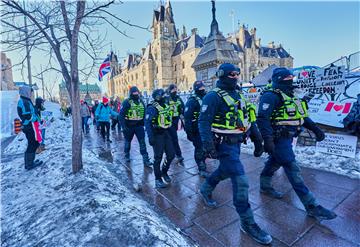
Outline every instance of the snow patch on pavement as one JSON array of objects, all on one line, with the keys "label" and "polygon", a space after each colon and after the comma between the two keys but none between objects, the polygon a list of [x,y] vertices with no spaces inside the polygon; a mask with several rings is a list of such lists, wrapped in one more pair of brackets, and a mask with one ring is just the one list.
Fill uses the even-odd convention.
[{"label": "snow patch on pavement", "polygon": [[23,163],[23,153],[26,148],[26,138],[20,134],[5,150],[5,156],[14,158],[1,164],[2,174],[1,186],[2,198],[1,218],[2,222],[2,246],[64,246],[87,246],[190,246],[191,244],[169,223],[167,219],[155,212],[148,204],[137,197],[116,177],[107,169],[107,163],[98,159],[94,153],[87,149],[83,149],[83,156],[84,170],[74,175],[71,170],[71,119],[61,119],[57,117],[46,134],[47,150],[36,157],[45,162],[42,166],[26,172]]}]

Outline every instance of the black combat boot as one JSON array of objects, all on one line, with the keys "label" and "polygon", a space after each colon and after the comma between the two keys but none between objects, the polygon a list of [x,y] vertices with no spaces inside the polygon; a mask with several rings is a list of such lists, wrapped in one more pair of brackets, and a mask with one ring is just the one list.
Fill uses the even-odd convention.
[{"label": "black combat boot", "polygon": [[284,195],[284,194],[278,191],[277,191],[272,187],[271,182],[272,178],[267,176],[260,176],[260,192],[264,194],[277,199],[281,199]]},{"label": "black combat boot", "polygon": [[216,201],[212,199],[212,192],[213,188],[205,181],[201,186],[200,191],[200,193],[203,199],[205,204],[209,207],[214,208],[217,206],[217,202]]},{"label": "black combat boot", "polygon": [[306,207],[306,209],[308,216],[316,218],[320,220],[329,220],[333,219],[337,217],[336,213],[321,206],[322,205],[313,206],[315,205],[310,205]]},{"label": "black combat boot", "polygon": [[161,178],[160,179],[156,179],[155,182],[155,188],[158,188],[156,189],[161,188],[166,188],[167,186],[163,181]]},{"label": "black combat boot", "polygon": [[253,223],[241,222],[241,226],[240,227],[242,231],[246,233],[252,238],[256,241],[261,244],[266,245],[270,244],[272,242],[272,238],[271,235],[270,235],[259,227],[256,223]]},{"label": "black combat boot", "polygon": [[162,176],[166,183],[169,183],[167,184],[171,183],[172,180],[171,179],[167,173],[163,173],[165,174],[162,174]]}]

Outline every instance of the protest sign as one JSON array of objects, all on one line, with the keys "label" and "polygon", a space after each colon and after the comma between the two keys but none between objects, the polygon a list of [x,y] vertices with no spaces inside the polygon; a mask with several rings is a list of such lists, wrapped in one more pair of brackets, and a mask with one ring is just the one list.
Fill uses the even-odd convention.
[{"label": "protest sign", "polygon": [[335,127],[344,128],[342,121],[347,116],[351,109],[353,103],[356,99],[349,99],[341,102],[333,101],[328,101],[320,99],[312,99],[308,104],[310,118],[317,123],[323,124]]},{"label": "protest sign", "polygon": [[304,93],[320,94],[331,94],[344,93],[346,84],[345,75],[345,66],[330,66],[332,67],[315,69],[301,71],[296,74],[296,78],[294,84],[304,91]]},{"label": "protest sign", "polygon": [[43,122],[40,128],[43,129],[49,127],[50,127],[51,123],[51,121],[50,121],[53,116],[53,112],[49,111],[42,111],[41,114]]},{"label": "protest sign", "polygon": [[337,155],[339,156],[343,156],[351,158],[355,158],[356,151],[357,137],[355,136],[342,135],[336,134],[332,134],[326,133],[325,135],[325,139],[321,142],[317,142],[316,145],[316,150],[320,152]]},{"label": "protest sign", "polygon": [[257,104],[257,101],[259,97],[262,90],[260,87],[251,87],[249,88],[243,88],[243,92],[242,90],[244,96],[250,103]]}]

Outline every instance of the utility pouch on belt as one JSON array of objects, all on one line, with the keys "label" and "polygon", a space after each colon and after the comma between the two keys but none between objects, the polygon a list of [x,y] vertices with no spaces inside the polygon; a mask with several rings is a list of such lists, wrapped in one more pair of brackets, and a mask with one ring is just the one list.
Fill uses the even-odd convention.
[{"label": "utility pouch on belt", "polygon": [[215,134],[214,137],[214,142],[218,144],[222,144],[223,143],[232,145],[233,144],[237,144],[243,142],[244,138],[245,138],[244,134],[236,135],[223,135]]}]

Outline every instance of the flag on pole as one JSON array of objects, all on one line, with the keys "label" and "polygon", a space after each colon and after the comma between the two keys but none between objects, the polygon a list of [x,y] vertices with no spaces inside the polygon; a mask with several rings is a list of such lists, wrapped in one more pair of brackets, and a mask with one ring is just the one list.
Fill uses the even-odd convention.
[{"label": "flag on pole", "polygon": [[100,66],[99,71],[99,76],[98,74],[99,81],[101,81],[103,76],[104,76],[109,72],[111,71],[110,62],[110,55],[107,56],[107,57]]}]

